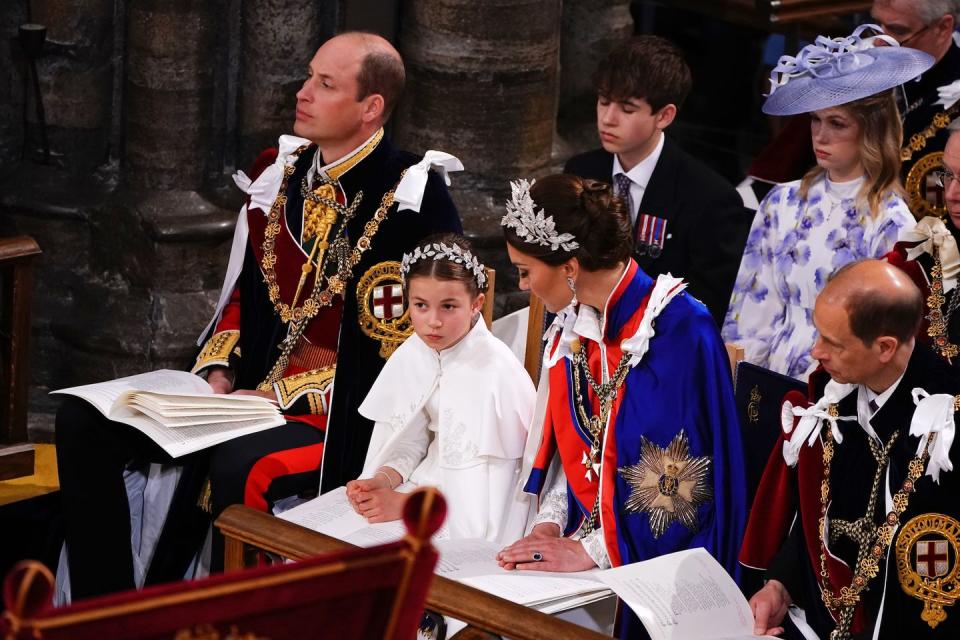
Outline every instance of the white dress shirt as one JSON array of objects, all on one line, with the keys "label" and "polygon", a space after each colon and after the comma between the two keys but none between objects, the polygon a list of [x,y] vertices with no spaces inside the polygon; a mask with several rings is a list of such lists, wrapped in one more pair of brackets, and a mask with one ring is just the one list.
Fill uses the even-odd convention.
[{"label": "white dress shirt", "polygon": [[[612,177],[623,173],[631,180],[630,191],[630,214],[631,224],[635,225],[638,217],[639,206],[662,151],[664,144],[665,135],[661,132],[659,141],[651,153],[639,163],[628,171],[624,171],[617,155],[614,154]],[[611,177],[611,184],[616,184],[615,178]]]}]

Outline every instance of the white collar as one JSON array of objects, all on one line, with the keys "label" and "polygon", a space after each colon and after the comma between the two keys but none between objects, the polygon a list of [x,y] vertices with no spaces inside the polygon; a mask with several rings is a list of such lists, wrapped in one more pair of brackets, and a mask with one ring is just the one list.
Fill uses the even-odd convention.
[{"label": "white collar", "polygon": [[[898,387],[905,374],[906,368],[898,378],[898,379],[885,390],[879,394],[873,391],[867,386],[862,384],[858,385],[858,402],[857,406],[858,416],[858,421],[862,428],[872,437],[879,440],[879,438],[872,426],[871,421],[873,417],[877,414]],[[872,412],[869,405],[872,400],[878,408],[876,412]]]},{"label": "white collar", "polygon": [[438,352],[425,344],[423,345],[438,356],[441,366],[449,360],[459,358],[458,354],[464,351],[470,351],[471,345],[479,341],[485,339],[485,334],[490,333],[481,314],[473,326],[461,340],[454,345]]},{"label": "white collar", "polygon": [[624,174],[634,183],[645,190],[647,187],[653,172],[657,164],[663,148],[665,139],[665,133],[660,132],[660,138],[656,146],[650,154],[629,171],[624,171],[617,155],[614,153],[613,175]]},{"label": "white collar", "polygon": [[578,335],[598,343],[602,342],[606,323],[606,318],[612,296],[620,287],[630,267],[630,262],[628,261],[616,283],[604,303],[604,314],[593,307],[582,303],[578,305],[576,319],[573,326],[573,331]]},{"label": "white collar", "polygon": [[[652,287],[640,322],[635,332],[621,341],[620,346],[623,351],[631,354],[630,367],[637,365],[649,348],[649,344],[655,333],[654,324],[657,317],[673,298],[683,292],[687,285],[682,280],[667,273],[658,276]],[[605,303],[605,312],[602,317],[597,310],[590,306],[581,304],[572,330],[577,335],[601,344],[612,295],[618,290],[630,268],[629,263]]]}]

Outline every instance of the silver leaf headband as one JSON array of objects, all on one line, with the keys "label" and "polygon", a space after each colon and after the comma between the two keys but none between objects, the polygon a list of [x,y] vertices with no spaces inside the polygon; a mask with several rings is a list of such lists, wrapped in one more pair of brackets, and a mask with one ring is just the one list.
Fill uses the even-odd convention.
[{"label": "silver leaf headband", "polygon": [[446,260],[462,265],[473,274],[479,289],[484,289],[487,281],[487,276],[484,265],[469,251],[456,244],[448,244],[441,242],[435,242],[416,247],[412,253],[404,254],[401,264],[401,275],[406,280],[412,265],[420,260],[431,260],[435,261]]},{"label": "silver leaf headband", "polygon": [[561,250],[566,251],[573,251],[580,246],[573,234],[568,233],[558,234],[555,228],[555,224],[552,216],[545,216],[545,212],[542,208],[535,213],[535,204],[530,194],[530,188],[536,182],[523,179],[510,182],[512,193],[511,200],[506,202],[507,213],[501,220],[501,226],[514,229],[517,236],[530,243],[548,247],[553,251]]}]

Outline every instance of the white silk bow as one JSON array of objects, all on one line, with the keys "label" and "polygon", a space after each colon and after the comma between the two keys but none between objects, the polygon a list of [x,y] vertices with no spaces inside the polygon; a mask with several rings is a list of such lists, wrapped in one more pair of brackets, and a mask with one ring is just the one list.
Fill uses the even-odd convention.
[{"label": "white silk bow", "polygon": [[843,437],[838,427],[838,421],[857,421],[857,416],[836,416],[829,413],[830,406],[837,403],[858,387],[851,384],[841,384],[831,380],[825,388],[823,397],[815,404],[808,408],[795,407],[789,402],[784,402],[781,412],[782,428],[787,435],[794,431],[793,417],[801,417],[790,440],[784,442],[783,449],[784,459],[791,468],[796,465],[802,447],[805,441],[811,447],[819,436],[824,422],[828,423],[835,441],[841,444]]},{"label": "white silk bow", "polygon": [[935,482],[939,483],[940,470],[951,471],[953,467],[949,454],[955,436],[955,424],[954,419],[955,397],[948,394],[939,394],[931,395],[921,388],[916,388],[911,391],[916,406],[910,426],[910,435],[920,438],[917,455],[921,455],[932,434],[938,434],[930,451],[926,472]]},{"label": "white silk bow", "polygon": [[937,105],[942,105],[945,110],[950,109],[960,98],[960,79],[944,86],[938,87],[939,100],[933,104]]},{"label": "white silk bow", "polygon": [[233,176],[234,181],[240,189],[246,193],[250,200],[248,209],[257,208],[267,214],[272,206],[283,178],[284,168],[291,154],[302,146],[312,144],[309,140],[295,136],[284,135],[279,138],[278,148],[278,154],[273,164],[263,170],[256,180],[252,181],[243,171],[236,172]]},{"label": "white silk bow", "polygon": [[956,286],[958,275],[960,275],[960,252],[955,238],[946,227],[942,220],[933,216],[926,216],[918,222],[914,229],[902,233],[901,240],[907,242],[915,242],[920,243],[907,250],[907,258],[913,260],[925,253],[939,256],[941,262],[944,291],[950,291]]},{"label": "white silk bow", "polygon": [[464,170],[464,166],[459,159],[452,155],[441,151],[428,150],[421,161],[409,167],[394,192],[394,199],[398,204],[398,211],[408,209],[419,213],[426,186],[429,168],[435,168],[443,178],[448,187],[451,183],[448,173]]},{"label": "white silk bow", "polygon": [[[563,357],[571,358],[573,354],[572,344],[575,339],[579,339],[574,330],[577,314],[575,308],[571,305],[557,313],[553,321],[544,334],[543,338],[546,344],[543,356],[543,366],[545,370],[550,368]],[[550,351],[557,334],[561,336],[555,350]]]}]

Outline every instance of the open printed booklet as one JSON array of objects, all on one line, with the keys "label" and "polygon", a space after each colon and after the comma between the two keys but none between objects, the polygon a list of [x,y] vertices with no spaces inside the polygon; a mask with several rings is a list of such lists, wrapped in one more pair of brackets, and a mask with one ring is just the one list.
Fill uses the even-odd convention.
[{"label": "open printed booklet", "polygon": [[205,380],[189,372],[169,370],[160,370],[104,382],[58,390],[50,393],[71,395],[84,399],[110,420],[126,424],[144,433],[172,457],[177,457],[207,448],[238,437],[284,424],[285,420],[275,402],[258,396],[215,394]]},{"label": "open printed booklet", "polygon": [[[616,593],[637,615],[645,626],[652,640],[743,640],[753,637],[753,619],[748,603],[733,580],[716,560],[700,547],[613,569],[568,573],[529,571],[508,571],[499,567],[495,556],[503,545],[485,540],[450,539],[448,530],[444,526],[433,539],[440,556],[435,573],[545,613],[555,613],[586,605]],[[393,542],[406,532],[401,521],[371,524],[353,510],[347,499],[345,488],[341,487],[280,514],[281,518],[330,536],[364,547]],[[413,486],[403,484],[398,490],[411,491]]]}]

